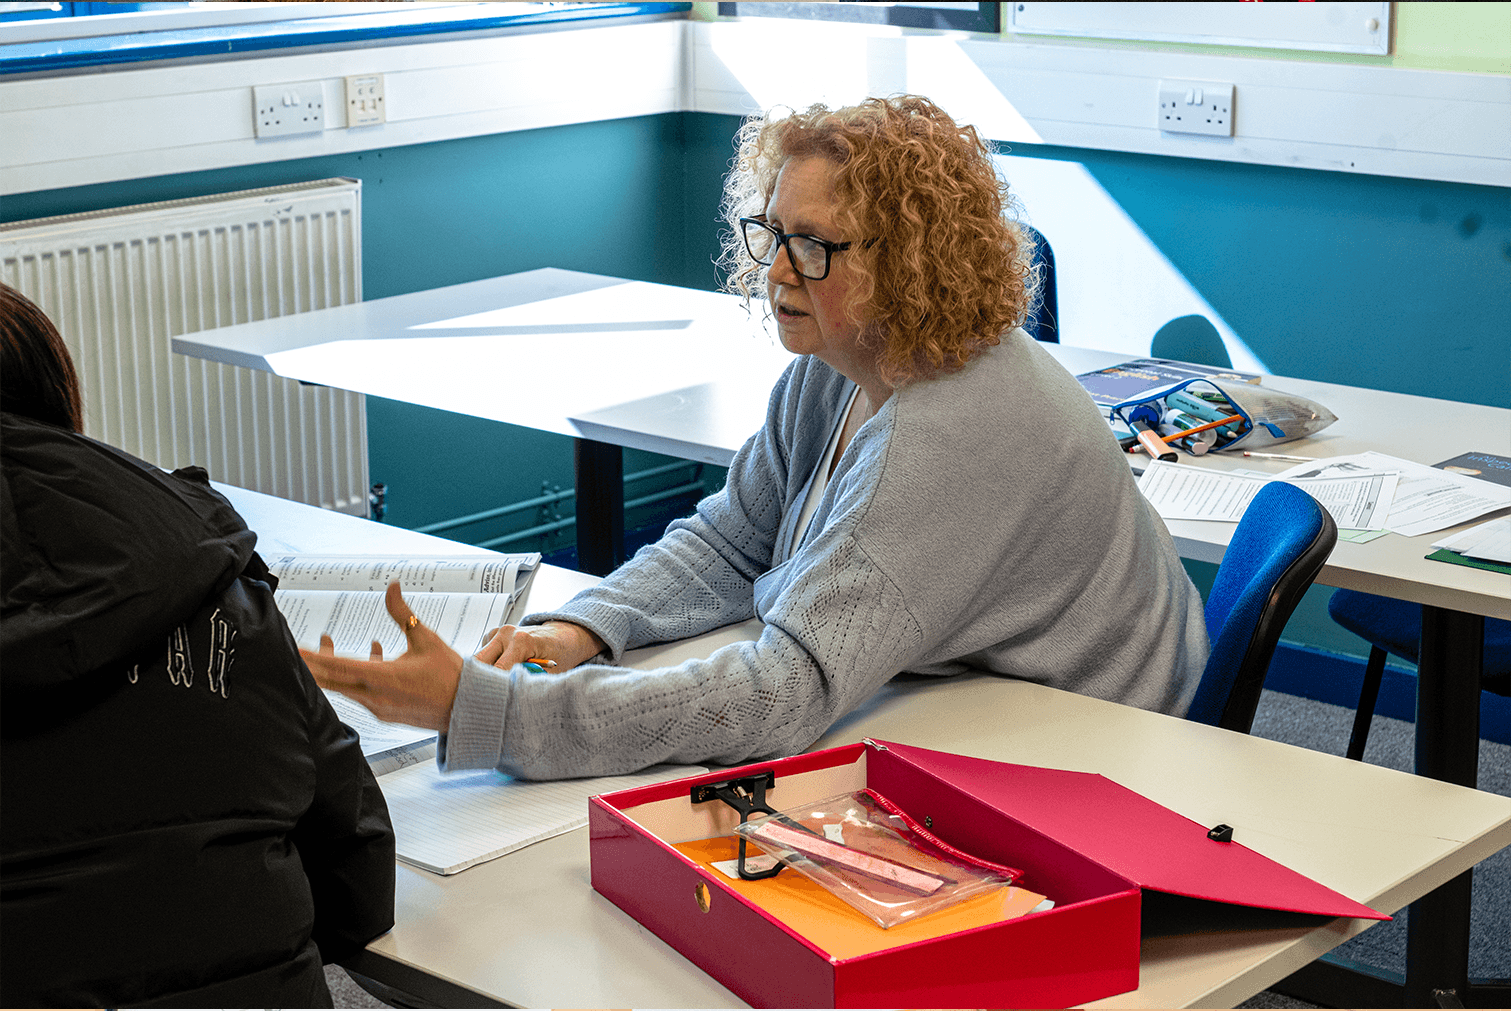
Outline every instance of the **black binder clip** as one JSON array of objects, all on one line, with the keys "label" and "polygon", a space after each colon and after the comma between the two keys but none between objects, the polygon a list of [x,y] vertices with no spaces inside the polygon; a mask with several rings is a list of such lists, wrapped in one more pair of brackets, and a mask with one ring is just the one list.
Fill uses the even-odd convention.
[{"label": "black binder clip", "polygon": [[[741,825],[745,823],[753,812],[775,815],[779,813],[767,804],[765,798],[766,790],[774,787],[775,779],[774,771],[769,770],[752,776],[712,784],[694,785],[690,791],[691,801],[695,804],[717,799],[722,801],[739,812]],[[746,880],[759,880],[774,877],[783,867],[779,862],[764,872],[749,871],[746,866],[747,840],[741,835],[738,844],[737,872],[740,878]]]},{"label": "black binder clip", "polygon": [[1233,837],[1233,828],[1225,824],[1220,824],[1210,829],[1207,834],[1207,838],[1219,842],[1227,843],[1232,841]]}]

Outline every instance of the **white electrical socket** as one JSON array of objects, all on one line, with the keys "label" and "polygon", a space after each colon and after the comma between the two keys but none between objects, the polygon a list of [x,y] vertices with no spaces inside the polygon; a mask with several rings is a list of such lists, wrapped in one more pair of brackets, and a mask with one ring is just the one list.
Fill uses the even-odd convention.
[{"label": "white electrical socket", "polygon": [[386,118],[383,74],[368,74],[345,77],[345,89],[347,112],[347,128],[385,123]]},{"label": "white electrical socket", "polygon": [[323,85],[318,81],[258,86],[253,88],[255,133],[258,138],[317,132],[324,131],[325,123]]},{"label": "white electrical socket", "polygon": [[1230,84],[1190,81],[1162,80],[1159,84],[1158,128],[1163,132],[1232,137],[1234,132],[1233,122],[1234,86]]}]

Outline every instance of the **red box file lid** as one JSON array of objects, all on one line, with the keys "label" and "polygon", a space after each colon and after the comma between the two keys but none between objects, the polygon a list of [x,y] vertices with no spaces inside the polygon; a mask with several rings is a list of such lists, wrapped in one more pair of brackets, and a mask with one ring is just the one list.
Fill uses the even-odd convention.
[{"label": "red box file lid", "polygon": [[1098,774],[1058,770],[978,759],[878,740],[873,742],[927,774],[935,776],[1147,889],[1237,905],[1332,916],[1386,920],[1390,918],[1235,842],[1217,842],[1207,837],[1208,829]]}]

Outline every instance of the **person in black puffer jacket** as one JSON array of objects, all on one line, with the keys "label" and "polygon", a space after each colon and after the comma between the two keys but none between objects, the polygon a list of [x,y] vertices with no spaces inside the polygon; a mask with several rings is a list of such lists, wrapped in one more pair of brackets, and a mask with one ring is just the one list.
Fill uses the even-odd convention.
[{"label": "person in black puffer jacket", "polygon": [[353,731],[341,724],[300,657],[273,599],[275,581],[253,549],[256,537],[198,467],[169,473],[82,435],[77,382],[62,339],[39,309],[0,284],[0,693],[0,1006],[194,1006],[331,1007],[322,964],[343,960],[392,926],[396,851],[387,809]]}]

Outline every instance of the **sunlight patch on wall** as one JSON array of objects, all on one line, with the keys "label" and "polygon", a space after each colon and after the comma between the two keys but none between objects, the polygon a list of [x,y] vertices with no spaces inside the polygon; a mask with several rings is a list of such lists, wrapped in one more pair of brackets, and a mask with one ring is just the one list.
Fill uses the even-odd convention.
[{"label": "sunlight patch on wall", "polygon": [[948,112],[957,122],[972,124],[981,136],[1001,142],[1044,143],[1042,137],[954,39],[910,40],[906,77],[906,91],[927,96]]},{"label": "sunlight patch on wall", "polygon": [[1023,218],[1044,233],[1055,255],[1061,343],[1137,355],[1148,355],[1153,335],[1169,320],[1188,315],[1203,315],[1216,329],[1236,369],[1269,372],[1264,362],[1252,351],[1091,174],[1078,162],[1000,155],[997,160],[1019,201]]}]

